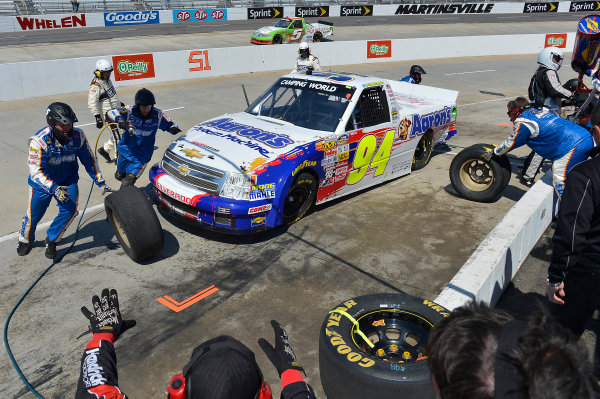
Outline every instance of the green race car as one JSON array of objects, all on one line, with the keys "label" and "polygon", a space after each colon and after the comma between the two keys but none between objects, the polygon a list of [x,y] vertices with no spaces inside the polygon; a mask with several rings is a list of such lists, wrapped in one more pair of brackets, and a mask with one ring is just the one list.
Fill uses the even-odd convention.
[{"label": "green race car", "polygon": [[325,37],[333,35],[333,24],[325,21],[320,21],[317,23],[308,23],[302,18],[293,18],[285,17],[272,26],[263,27],[256,30],[251,37],[250,43],[261,44],[277,44],[295,42],[319,42]]}]

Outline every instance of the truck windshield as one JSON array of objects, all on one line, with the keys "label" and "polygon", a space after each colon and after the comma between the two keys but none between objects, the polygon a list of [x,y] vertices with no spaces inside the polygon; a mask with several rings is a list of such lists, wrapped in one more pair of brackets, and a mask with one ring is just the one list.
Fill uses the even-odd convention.
[{"label": "truck windshield", "polygon": [[248,113],[282,120],[304,128],[330,132],[334,132],[340,121],[355,91],[353,87],[327,82],[321,82],[289,78],[282,78],[257,99],[246,111]]},{"label": "truck windshield", "polygon": [[290,24],[290,20],[282,19],[278,21],[274,26],[280,28],[287,28]]}]

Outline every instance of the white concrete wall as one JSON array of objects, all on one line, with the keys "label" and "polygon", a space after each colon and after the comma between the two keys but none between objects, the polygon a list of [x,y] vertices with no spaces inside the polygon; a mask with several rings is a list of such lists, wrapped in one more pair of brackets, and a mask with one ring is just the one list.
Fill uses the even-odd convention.
[{"label": "white concrete wall", "polygon": [[[352,41],[320,43],[311,44],[312,51],[318,55],[323,67],[335,69],[343,65],[426,59],[514,54],[537,54],[544,46],[545,34],[540,34],[521,35],[469,36],[463,37],[392,39],[392,56],[388,58],[367,59],[367,41]],[[249,46],[228,48],[194,49],[178,51],[153,53],[155,74],[155,78],[114,82],[116,87],[208,77],[272,70],[292,69],[297,53],[297,45],[259,46]],[[4,80],[0,88],[0,101],[7,101],[84,91],[88,88],[90,78],[89,71],[93,70],[98,57],[66,59],[0,64],[0,76],[11,77]],[[207,50],[211,70],[190,71],[190,67],[198,66],[188,62],[190,51]],[[574,33],[569,33],[566,48],[573,48]],[[108,54],[103,56],[109,59],[112,55]]]}]

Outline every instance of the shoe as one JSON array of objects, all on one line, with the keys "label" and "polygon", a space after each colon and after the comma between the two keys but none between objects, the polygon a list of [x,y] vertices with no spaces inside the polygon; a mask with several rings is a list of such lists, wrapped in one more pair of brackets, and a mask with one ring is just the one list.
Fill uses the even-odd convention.
[{"label": "shoe", "polygon": [[56,256],[56,243],[52,242],[50,242],[48,238],[46,238],[45,243],[46,246],[45,255],[48,259],[54,259]]},{"label": "shoe", "polygon": [[125,175],[120,173],[117,171],[114,176],[116,180],[121,181],[125,176]]},{"label": "shoe", "polygon": [[30,252],[31,248],[29,245],[29,244],[23,242],[19,242],[17,249],[17,252],[19,256],[25,256]]},{"label": "shoe", "polygon": [[533,186],[535,182],[534,179],[519,178],[520,182],[520,183],[528,187],[529,187]]},{"label": "shoe", "polygon": [[102,147],[97,150],[98,154],[100,154],[109,164],[111,161],[111,159],[109,154]]}]

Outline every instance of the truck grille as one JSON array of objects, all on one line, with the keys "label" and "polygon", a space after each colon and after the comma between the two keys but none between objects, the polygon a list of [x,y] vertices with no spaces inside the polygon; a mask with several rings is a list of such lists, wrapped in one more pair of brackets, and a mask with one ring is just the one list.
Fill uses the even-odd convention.
[{"label": "truck grille", "polygon": [[224,181],[225,173],[221,171],[200,165],[194,164],[177,155],[170,150],[165,153],[162,162],[162,168],[172,177],[187,184],[199,188],[212,194],[218,194]]},{"label": "truck grille", "polygon": [[170,207],[180,212],[189,214],[195,216],[197,215],[199,211],[197,208],[176,200],[172,198],[165,194],[162,194],[160,198],[164,201],[168,203]]}]

